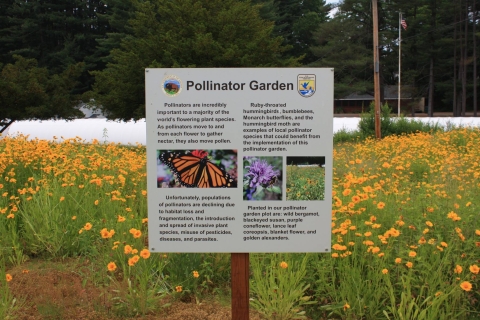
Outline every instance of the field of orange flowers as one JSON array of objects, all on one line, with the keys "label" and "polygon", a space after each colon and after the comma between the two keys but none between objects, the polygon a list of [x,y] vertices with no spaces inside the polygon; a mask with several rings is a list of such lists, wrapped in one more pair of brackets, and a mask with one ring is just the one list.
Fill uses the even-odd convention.
[{"label": "field of orange flowers", "polygon": [[[480,319],[480,266],[480,209],[480,129],[457,129],[435,134],[424,133],[336,145],[334,152],[334,168],[331,254],[294,254],[279,256],[251,255],[259,274],[269,274],[269,282],[253,276],[251,286],[252,302],[264,314],[281,314],[273,308],[291,308],[296,315],[319,319]],[[228,294],[229,280],[229,254],[149,254],[147,239],[145,148],[141,146],[125,146],[84,141],[80,138],[44,140],[28,140],[25,136],[0,140],[0,319],[11,314],[12,297],[8,290],[16,276],[8,271],[31,260],[43,260],[71,257],[86,257],[93,265],[97,285],[119,288],[113,302],[122,315],[131,316],[150,314],[161,308],[165,297],[194,297],[199,302],[204,295]],[[266,292],[270,298],[280,300],[288,291],[296,289],[289,306],[260,302],[261,292]]]}]

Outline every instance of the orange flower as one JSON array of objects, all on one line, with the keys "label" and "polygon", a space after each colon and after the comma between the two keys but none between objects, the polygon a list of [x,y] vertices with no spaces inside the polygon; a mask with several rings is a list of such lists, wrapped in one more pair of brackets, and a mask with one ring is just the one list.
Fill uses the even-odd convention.
[{"label": "orange flower", "polygon": [[455,270],[454,268],[454,273],[458,274],[462,273],[463,269],[460,265],[456,265]]},{"label": "orange flower", "polygon": [[126,254],[130,254],[132,252],[133,248],[129,245],[125,245],[124,249],[124,253]]},{"label": "orange flower", "polygon": [[377,204],[377,208],[379,209],[383,209],[385,207],[385,203],[384,202],[380,202]]},{"label": "orange flower", "polygon": [[382,269],[382,273],[385,274],[387,274],[389,272],[388,269]]},{"label": "orange flower", "polygon": [[433,223],[429,221],[425,221],[427,222],[425,224],[429,227],[433,227]]},{"label": "orange flower", "polygon": [[409,257],[414,257],[418,254],[414,251],[410,251],[409,253]]},{"label": "orange flower", "polygon": [[408,262],[405,264],[408,268],[412,268],[413,267],[413,263],[412,262]]},{"label": "orange flower", "polygon": [[6,277],[6,281],[9,282],[14,278],[9,274],[7,272]]},{"label": "orange flower", "polygon": [[116,264],[114,263],[116,262],[112,262],[108,263],[107,267],[108,271],[112,272],[116,270],[117,268]]},{"label": "orange flower", "polygon": [[288,268],[288,264],[284,261],[283,260],[280,264],[280,267],[284,269]]},{"label": "orange flower", "polygon": [[179,293],[183,291],[182,286],[176,286],[175,288],[176,292],[177,292]]},{"label": "orange flower", "polygon": [[142,251],[141,249],[140,256],[144,259],[148,259],[150,256],[150,251],[147,249],[143,249]]},{"label": "orange flower", "polygon": [[470,282],[466,281],[465,281],[461,283],[460,286],[464,291],[471,291],[472,287],[472,284]]},{"label": "orange flower", "polygon": [[129,266],[133,266],[138,262],[140,257],[137,255],[134,256],[128,259],[128,264]]},{"label": "orange flower", "polygon": [[480,270],[480,268],[476,265],[471,265],[469,268],[470,272],[476,274],[478,274]]},{"label": "orange flower", "polygon": [[117,221],[119,222],[123,222],[127,219],[126,218],[120,215],[117,216]]},{"label": "orange flower", "polygon": [[83,228],[88,231],[89,230],[92,228],[92,224],[88,222],[87,222]]},{"label": "orange flower", "polygon": [[101,236],[105,239],[110,238],[115,234],[115,231],[113,229],[109,231],[108,232],[107,228],[103,228],[100,232]]},{"label": "orange flower", "polygon": [[400,264],[402,261],[402,259],[400,258],[396,258],[395,261],[396,264]]},{"label": "orange flower", "polygon": [[133,237],[136,238],[140,238],[142,234],[143,233],[139,230],[134,230],[136,231],[132,233]]},{"label": "orange flower", "polygon": [[347,303],[345,303],[343,307],[344,311],[345,311],[350,308],[350,305]]},{"label": "orange flower", "polygon": [[193,271],[192,273],[194,278],[198,278],[199,277],[199,273],[197,271]]}]

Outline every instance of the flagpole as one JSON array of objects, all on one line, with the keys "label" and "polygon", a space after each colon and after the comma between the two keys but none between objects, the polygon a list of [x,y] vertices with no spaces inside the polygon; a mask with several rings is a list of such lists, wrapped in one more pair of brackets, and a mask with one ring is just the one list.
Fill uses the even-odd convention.
[{"label": "flagpole", "polygon": [[402,26],[401,25],[402,18],[402,14],[403,13],[399,12],[399,44],[398,71],[398,117],[400,117],[400,111],[401,107],[400,103],[401,95],[401,30]]}]

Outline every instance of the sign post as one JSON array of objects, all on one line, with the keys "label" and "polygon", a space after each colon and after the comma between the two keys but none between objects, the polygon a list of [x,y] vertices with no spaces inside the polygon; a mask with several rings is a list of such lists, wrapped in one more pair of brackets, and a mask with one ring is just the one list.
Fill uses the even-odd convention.
[{"label": "sign post", "polygon": [[231,253],[231,287],[232,295],[231,300],[232,320],[249,320],[249,253]]},{"label": "sign post", "polygon": [[219,252],[232,253],[232,308],[238,305],[234,312],[234,319],[243,319],[242,314],[248,314],[248,252],[330,252],[333,149],[333,69],[306,68],[198,69],[146,69],[147,184],[148,188],[149,245],[151,252]]}]

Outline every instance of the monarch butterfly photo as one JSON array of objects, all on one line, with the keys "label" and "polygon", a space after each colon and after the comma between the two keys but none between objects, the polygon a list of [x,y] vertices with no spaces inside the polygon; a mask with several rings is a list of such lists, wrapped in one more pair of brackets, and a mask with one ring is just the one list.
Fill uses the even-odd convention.
[{"label": "monarch butterfly photo", "polygon": [[195,150],[191,151],[181,150],[165,151],[157,150],[157,187],[176,187],[199,188],[237,188],[236,176],[237,160],[236,150]]}]

